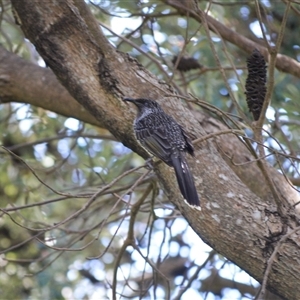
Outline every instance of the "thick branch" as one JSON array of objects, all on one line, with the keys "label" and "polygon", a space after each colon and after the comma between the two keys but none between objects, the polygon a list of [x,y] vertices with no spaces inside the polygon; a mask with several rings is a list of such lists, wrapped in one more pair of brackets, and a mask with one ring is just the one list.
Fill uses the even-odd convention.
[{"label": "thick branch", "polygon": [[[224,25],[212,17],[206,14],[207,23],[211,31],[215,32],[218,35],[225,40],[235,45],[249,54],[251,54],[254,49],[258,49],[264,56],[268,62],[269,56],[268,49],[257,43],[249,39]],[[276,68],[281,71],[295,76],[299,78],[300,76],[300,63],[290,57],[281,54],[277,54],[276,63]],[[201,18],[195,9],[192,10],[187,3],[192,0],[185,1],[177,0],[162,0],[166,3],[178,10],[182,14],[188,15],[196,20],[201,24]]]},{"label": "thick branch", "polygon": [[[164,98],[164,94],[176,93],[171,87],[159,81],[133,59],[112,49],[107,53],[108,41],[103,45],[98,40],[105,41],[100,30],[96,35],[90,28],[73,1],[61,0],[44,1],[26,0],[11,0],[22,24],[22,28],[26,36],[34,44],[41,55],[73,97],[80,103],[121,141],[146,158],[146,154],[136,142],[132,132],[132,121],[133,115],[125,104],[119,99],[123,96],[157,98],[165,109],[187,128],[191,135],[198,137],[205,134],[199,122],[174,98]],[[174,176],[170,176],[172,171],[165,165],[158,166],[157,173],[171,201],[177,206],[193,228],[207,243],[261,281],[263,276],[266,259],[263,254],[268,247],[266,239],[283,233],[283,221],[274,212],[272,203],[264,202],[247,188],[244,184],[227,165],[212,143],[208,141],[197,147],[196,162],[193,169],[199,193],[202,199],[202,212],[193,210],[182,201]],[[281,246],[281,260],[275,263],[269,278],[269,287],[289,299],[297,299],[300,289],[298,282],[294,280],[300,271],[300,267],[295,254],[298,250],[297,240]]]},{"label": "thick branch", "polygon": [[61,84],[51,70],[47,68],[42,68],[22,59],[16,55],[9,52],[0,46],[0,99],[1,103],[15,102],[26,103],[49,110],[67,117],[72,117],[102,128],[103,124],[93,116],[81,105],[77,102]]},{"label": "thick branch", "polygon": [[[2,103],[17,102],[29,104],[46,109],[67,117],[72,117],[87,123],[110,130],[100,119],[99,121],[74,99],[60,83],[50,69],[40,67],[22,59],[16,55],[5,50],[4,48],[0,47],[0,97]],[[216,147],[223,158],[240,179],[247,185],[250,190],[266,202],[272,202],[272,194],[265,184],[258,185],[257,182],[264,182],[264,179],[256,163],[248,163],[254,159],[252,155],[234,134],[226,135],[222,135],[216,139]],[[283,176],[274,169],[270,168],[273,179],[280,188],[281,192],[290,203],[295,203],[300,201],[298,194],[283,177]],[[198,120],[207,134],[213,134],[227,129],[221,122],[206,115],[200,112],[194,112],[194,118]]]},{"label": "thick branch", "polygon": [[[72,117],[90,124],[107,129],[101,120],[98,120],[74,99],[60,83],[50,69],[40,67],[22,59],[16,55],[5,50],[4,48],[0,47],[0,97],[2,103],[17,102],[29,104],[46,109],[67,117]],[[250,190],[265,201],[272,202],[272,194],[265,184],[258,185],[257,182],[264,182],[264,179],[256,163],[248,164],[253,158],[251,154],[235,135],[231,134],[218,137],[216,147],[223,158],[240,179],[247,185]],[[194,118],[198,120],[207,134],[213,134],[227,129],[221,122],[206,115],[200,112],[195,113]],[[270,168],[273,178],[280,187],[281,192],[292,204],[300,201],[299,197],[296,191],[292,189],[280,173],[275,170]]]}]

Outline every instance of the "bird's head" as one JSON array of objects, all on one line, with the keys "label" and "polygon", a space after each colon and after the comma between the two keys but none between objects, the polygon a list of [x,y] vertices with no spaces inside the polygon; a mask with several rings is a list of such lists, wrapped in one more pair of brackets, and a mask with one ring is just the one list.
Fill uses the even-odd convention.
[{"label": "bird's head", "polygon": [[123,101],[131,102],[136,105],[136,106],[140,112],[147,111],[147,110],[152,111],[162,110],[158,103],[152,100],[143,98],[134,99],[132,98],[125,98],[127,97],[123,98]]}]

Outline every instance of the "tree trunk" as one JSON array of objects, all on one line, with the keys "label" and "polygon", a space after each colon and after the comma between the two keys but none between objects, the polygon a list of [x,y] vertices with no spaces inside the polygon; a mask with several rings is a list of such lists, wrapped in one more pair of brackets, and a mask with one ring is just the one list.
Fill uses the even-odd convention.
[{"label": "tree trunk", "polygon": [[[272,168],[268,168],[283,204],[281,208],[277,207],[273,195],[255,162],[248,162],[255,159],[241,140],[234,135],[230,134],[196,144],[196,159],[190,161],[201,203],[202,211],[195,210],[185,204],[178,189],[175,177],[169,167],[161,163],[155,170],[165,191],[171,202],[175,204],[198,235],[213,248],[246,271],[257,280],[262,282],[268,260],[274,249],[280,247],[268,278],[268,288],[286,299],[299,299],[300,289],[297,278],[300,271],[299,254],[299,238],[297,232],[287,238],[285,234],[291,232],[297,225],[291,205],[299,200],[298,195],[282,175]],[[17,19],[25,35],[35,46],[37,50],[62,84],[83,108],[82,117],[84,121],[89,113],[94,121],[111,132],[120,142],[146,158],[148,153],[140,147],[133,134],[132,123],[135,113],[120,99],[125,96],[134,98],[143,97],[158,100],[165,110],[187,129],[189,135],[195,139],[217,131],[227,129],[218,121],[199,113],[194,114],[182,105],[172,87],[156,78],[141,66],[137,61],[126,54],[116,51],[106,39],[83,1],[59,0],[46,1],[24,0],[12,0]],[[65,94],[64,98],[73,103],[69,111],[60,113],[74,115],[74,111],[80,107]],[[62,102],[52,99],[53,110],[60,111],[57,107]],[[56,80],[50,75],[47,80],[52,84]],[[36,101],[35,105],[45,107],[44,103]],[[77,118],[81,119],[81,115],[76,111]],[[236,165],[247,162],[244,166]],[[46,69],[42,72],[50,74]],[[174,93],[174,97],[166,96]],[[285,240],[279,241],[285,235]]]}]

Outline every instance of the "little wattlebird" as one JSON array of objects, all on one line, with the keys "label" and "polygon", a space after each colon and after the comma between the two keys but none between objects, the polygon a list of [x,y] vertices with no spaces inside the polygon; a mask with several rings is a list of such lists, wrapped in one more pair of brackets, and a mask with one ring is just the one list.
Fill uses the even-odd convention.
[{"label": "little wattlebird", "polygon": [[123,101],[133,102],[138,110],[137,116],[134,122],[134,129],[137,140],[141,143],[144,148],[170,166],[174,168],[179,187],[182,194],[185,199],[190,205],[200,207],[200,201],[195,186],[192,174],[186,161],[185,156],[186,152],[193,156],[194,156],[194,148],[189,138],[182,127],[170,116],[164,112],[158,103],[152,100],[140,98],[142,99],[123,98]]}]

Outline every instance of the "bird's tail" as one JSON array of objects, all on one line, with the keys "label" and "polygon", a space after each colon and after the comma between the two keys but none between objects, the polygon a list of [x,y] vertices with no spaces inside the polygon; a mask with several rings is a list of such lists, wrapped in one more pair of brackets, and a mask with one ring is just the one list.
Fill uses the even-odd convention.
[{"label": "bird's tail", "polygon": [[183,196],[190,205],[196,206],[200,206],[200,202],[194,182],[192,174],[186,161],[184,156],[182,155],[174,155],[170,158],[172,159],[172,164],[174,168],[179,187],[181,192]]}]

